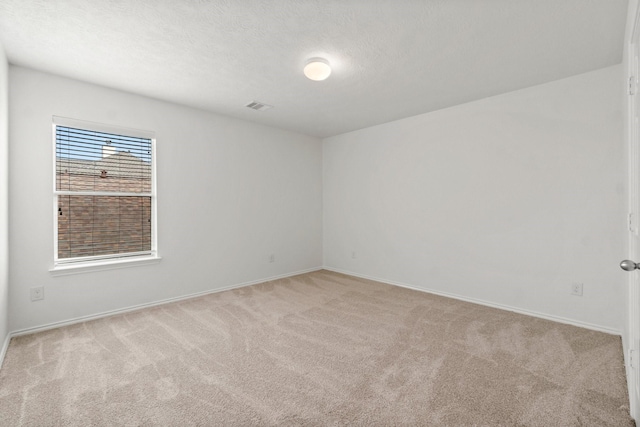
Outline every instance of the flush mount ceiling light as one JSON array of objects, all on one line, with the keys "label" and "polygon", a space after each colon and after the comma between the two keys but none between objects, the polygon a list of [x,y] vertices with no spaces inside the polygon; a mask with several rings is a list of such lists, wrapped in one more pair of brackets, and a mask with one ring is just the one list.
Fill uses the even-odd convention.
[{"label": "flush mount ceiling light", "polygon": [[321,81],[327,79],[331,73],[331,68],[328,61],[323,58],[313,58],[308,60],[306,65],[304,68],[304,73],[306,77],[312,80],[317,81]]}]

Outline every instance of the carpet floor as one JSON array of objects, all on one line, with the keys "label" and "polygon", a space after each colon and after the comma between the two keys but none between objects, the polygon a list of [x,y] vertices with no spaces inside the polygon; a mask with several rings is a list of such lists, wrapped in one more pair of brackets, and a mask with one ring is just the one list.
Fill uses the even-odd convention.
[{"label": "carpet floor", "polygon": [[620,337],[326,271],[315,272],[13,338],[0,373],[0,426],[94,426],[113,425],[148,426],[314,426],[335,425],[400,426],[631,426]]}]

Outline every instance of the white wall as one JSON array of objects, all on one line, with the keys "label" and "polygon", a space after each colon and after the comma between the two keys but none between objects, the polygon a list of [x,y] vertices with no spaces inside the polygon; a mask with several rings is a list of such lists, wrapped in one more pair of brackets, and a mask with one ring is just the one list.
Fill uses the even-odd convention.
[{"label": "white wall", "polygon": [[8,312],[9,308],[8,295],[9,291],[8,264],[8,150],[8,133],[7,129],[8,121],[8,66],[6,57],[2,45],[0,45],[0,363],[2,362],[4,350],[3,346],[7,341],[9,330],[9,316]]},{"label": "white wall", "polygon": [[[11,257],[10,330],[19,330],[73,318],[318,267],[323,263],[330,268],[573,320],[617,331],[623,329],[626,277],[617,264],[626,256],[625,233],[626,178],[621,110],[621,65],[543,85],[326,139],[323,143],[313,138],[12,66],[10,70],[10,249]],[[158,140],[159,246],[163,261],[157,265],[51,278],[53,245],[51,115],[61,116],[156,131]],[[45,285],[45,300],[30,302],[29,287]],[[571,282],[584,282],[584,297],[569,296]],[[267,263],[269,253],[276,253],[276,263]]]},{"label": "white wall", "polygon": [[[626,277],[617,265],[626,255],[626,172],[621,107],[623,72],[619,65],[590,73],[326,139],[323,144],[324,265],[329,268],[571,320],[615,331],[623,330]],[[570,284],[584,282],[584,297],[570,296]]]},{"label": "white wall", "polygon": [[[322,263],[322,165],[322,147],[319,139],[240,121],[205,112],[17,67],[10,66],[9,140],[10,144],[10,185],[9,212],[11,223],[9,246],[11,257],[10,327],[13,331],[160,300],[320,267]],[[67,276],[52,277],[49,272],[53,259],[52,172],[52,115],[154,131],[157,138],[159,251],[164,260],[155,265]],[[45,285],[44,301],[30,302],[29,287]],[[267,262],[270,253],[275,254],[276,263]]]}]

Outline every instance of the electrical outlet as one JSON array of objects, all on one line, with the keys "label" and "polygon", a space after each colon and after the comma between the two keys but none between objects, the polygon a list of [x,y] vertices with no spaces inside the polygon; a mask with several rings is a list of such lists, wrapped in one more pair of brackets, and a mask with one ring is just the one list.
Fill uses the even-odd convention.
[{"label": "electrical outlet", "polygon": [[274,263],[275,261],[275,256],[274,254],[270,254],[269,259],[269,263]]},{"label": "electrical outlet", "polygon": [[583,294],[583,283],[572,283],[571,288],[571,295],[578,296],[582,296]]},{"label": "electrical outlet", "polygon": [[44,289],[43,285],[38,287],[34,287],[30,288],[30,291],[31,301],[35,301],[44,299]]}]

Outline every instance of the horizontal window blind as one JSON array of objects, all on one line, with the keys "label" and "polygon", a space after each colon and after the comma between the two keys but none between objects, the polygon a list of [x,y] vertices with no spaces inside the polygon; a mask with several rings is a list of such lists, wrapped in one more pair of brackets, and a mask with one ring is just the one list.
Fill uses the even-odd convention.
[{"label": "horizontal window blind", "polygon": [[148,253],[152,250],[153,156],[151,139],[57,125],[55,129],[55,150],[56,154],[55,175],[55,194],[57,198],[57,259],[66,261],[124,256],[135,253]]},{"label": "horizontal window blind", "polygon": [[56,126],[56,190],[81,191],[94,191],[147,193],[151,192],[151,139],[139,138],[60,126]]}]

